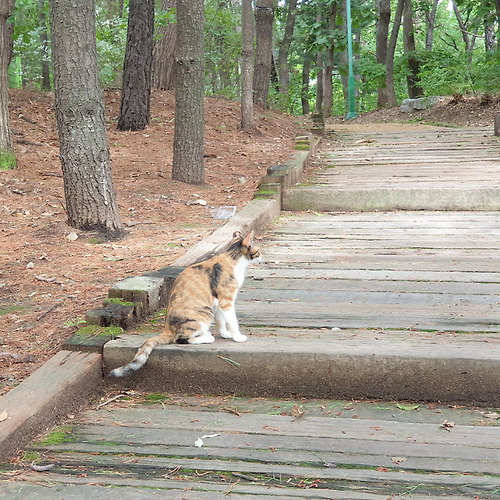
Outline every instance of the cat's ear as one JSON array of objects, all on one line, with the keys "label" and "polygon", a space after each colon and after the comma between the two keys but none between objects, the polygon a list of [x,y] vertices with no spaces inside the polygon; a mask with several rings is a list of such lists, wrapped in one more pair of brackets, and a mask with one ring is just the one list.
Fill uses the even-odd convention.
[{"label": "cat's ear", "polygon": [[253,243],[254,232],[253,230],[242,240],[241,245],[243,246],[250,247]]}]

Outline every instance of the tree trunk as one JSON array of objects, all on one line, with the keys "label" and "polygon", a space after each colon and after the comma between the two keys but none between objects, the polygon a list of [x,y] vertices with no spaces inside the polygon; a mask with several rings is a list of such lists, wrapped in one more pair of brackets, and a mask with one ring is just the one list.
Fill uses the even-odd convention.
[{"label": "tree trunk", "polygon": [[311,70],[311,59],[309,55],[305,54],[303,62],[302,71],[301,101],[302,109],[302,113],[307,116],[310,112],[309,95],[310,68]]},{"label": "tree trunk", "polygon": [[50,69],[48,47],[48,37],[47,32],[46,17],[44,7],[44,0],[38,0],[38,16],[40,23],[40,40],[41,46],[40,50],[41,62],[41,73],[42,81],[41,86],[43,90],[51,90],[50,75]]},{"label": "tree trunk", "polygon": [[254,92],[254,103],[266,109],[269,91],[272,66],[272,30],[276,0],[256,0],[255,7],[256,31],[256,43],[255,62],[253,86]]},{"label": "tree trunk", "polygon": [[395,92],[394,81],[394,57],[403,11],[404,4],[405,0],[398,0],[390,38],[388,44],[386,64],[386,86],[388,101],[388,105],[391,107],[397,106],[398,104]]},{"label": "tree trunk", "polygon": [[497,36],[496,34],[497,42],[497,51],[499,51],[500,53],[500,0],[495,0],[495,10],[496,14],[497,30]]},{"label": "tree trunk", "polygon": [[[378,12],[376,42],[376,54],[377,62],[382,65],[386,66],[388,36],[391,13],[391,7],[390,0],[380,0],[378,3]],[[388,99],[385,81],[378,86],[378,97],[377,104],[379,108],[387,107],[388,103]]]},{"label": "tree trunk", "polygon": [[111,19],[116,16],[116,17],[123,18],[124,0],[108,0],[107,17],[109,19]]},{"label": "tree trunk", "polygon": [[9,102],[8,89],[8,68],[12,55],[12,34],[13,32],[12,25],[7,24],[7,19],[14,10],[14,0],[0,0],[0,170],[15,167],[15,162],[14,151],[9,119],[8,100]]},{"label": "tree trunk", "polygon": [[316,63],[317,72],[316,79],[317,83],[316,100],[316,104],[315,108],[317,114],[322,114],[323,110],[323,93],[324,87],[323,85],[324,81],[323,58],[323,53],[321,52],[317,54]]},{"label": "tree trunk", "polygon": [[484,21],[485,45],[485,50],[487,53],[491,53],[495,51],[495,28],[494,26],[495,16],[492,11],[489,16],[485,16]]},{"label": "tree trunk", "polygon": [[177,53],[175,59],[175,114],[173,160],[173,179],[191,184],[204,184],[203,146],[204,108],[204,0],[177,0],[176,16],[177,20]]},{"label": "tree trunk", "polygon": [[423,90],[420,84],[420,79],[419,75],[420,69],[420,63],[416,54],[413,17],[412,0],[405,0],[403,26],[404,44],[404,48],[408,63],[409,72],[407,79],[408,96],[412,99],[422,97],[424,94]]},{"label": "tree trunk", "polygon": [[339,60],[340,64],[339,66],[341,82],[342,84],[346,111],[349,107],[348,102],[348,79],[349,67],[347,38],[347,7],[346,0],[340,0],[340,10],[339,14],[342,20],[340,27],[341,33],[345,40],[345,48],[339,54]]},{"label": "tree trunk", "polygon": [[252,131],[255,127],[253,103],[253,23],[252,0],[242,0],[242,61],[241,65],[242,81],[241,112],[241,129],[246,132]]},{"label": "tree trunk", "polygon": [[434,35],[435,22],[439,0],[433,0],[433,3],[431,11],[425,13],[426,23],[426,51],[429,52],[432,50]]},{"label": "tree trunk", "polygon": [[149,122],[150,116],[151,70],[152,63],[154,16],[154,0],[129,0],[129,12],[123,80],[121,96],[121,105],[117,128],[122,131],[128,130],[135,131],[144,129]]},{"label": "tree trunk", "polygon": [[[168,90],[173,89],[173,78],[174,58],[176,46],[177,32],[177,24],[173,22],[159,28],[156,36],[157,40],[154,46],[153,53],[152,82],[153,87],[159,89]],[[176,8],[176,0],[162,0],[162,10],[169,11]]]},{"label": "tree trunk", "polygon": [[288,95],[289,91],[289,84],[290,76],[289,78],[288,56],[292,40],[296,15],[297,0],[288,0],[288,11],[284,36],[279,48],[278,61],[279,87],[279,92],[283,95]]},{"label": "tree trunk", "polygon": [[[334,54],[335,48],[333,38],[333,36],[330,41],[330,44],[326,51],[325,55],[326,62],[324,72],[323,97],[323,113],[325,118],[331,116],[333,104],[333,88],[332,79],[334,59]],[[334,4],[330,6],[329,23],[329,29],[332,34],[336,24],[337,6],[338,5]]]},{"label": "tree trunk", "polygon": [[109,238],[118,238],[124,234],[111,175],[109,150],[106,134],[103,99],[98,77],[95,22],[95,0],[50,0],[50,12],[55,100],[55,106],[58,129],[68,224],[76,229],[97,231]]},{"label": "tree trunk", "polygon": [[454,12],[456,16],[458,24],[462,34],[462,38],[464,42],[466,50],[469,52],[471,51],[471,44],[468,32],[464,22],[463,21],[461,14],[455,1],[456,0],[453,0],[452,3]]}]

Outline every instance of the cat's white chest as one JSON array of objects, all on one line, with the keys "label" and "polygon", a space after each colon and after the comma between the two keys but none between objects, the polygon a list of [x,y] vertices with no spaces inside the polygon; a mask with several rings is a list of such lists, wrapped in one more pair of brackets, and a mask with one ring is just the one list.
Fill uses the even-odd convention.
[{"label": "cat's white chest", "polygon": [[246,269],[249,263],[249,262],[246,258],[242,257],[241,257],[237,263],[234,268],[234,276],[238,284],[238,287],[241,287],[244,281]]}]

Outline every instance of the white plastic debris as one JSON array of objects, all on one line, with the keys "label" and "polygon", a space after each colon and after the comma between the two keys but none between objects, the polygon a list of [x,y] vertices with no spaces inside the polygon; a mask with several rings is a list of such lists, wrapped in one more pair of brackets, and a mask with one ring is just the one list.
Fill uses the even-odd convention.
[{"label": "white plastic debris", "polygon": [[222,220],[231,218],[236,212],[237,207],[235,206],[220,206],[220,207],[212,209],[211,208],[211,213],[213,218]]}]

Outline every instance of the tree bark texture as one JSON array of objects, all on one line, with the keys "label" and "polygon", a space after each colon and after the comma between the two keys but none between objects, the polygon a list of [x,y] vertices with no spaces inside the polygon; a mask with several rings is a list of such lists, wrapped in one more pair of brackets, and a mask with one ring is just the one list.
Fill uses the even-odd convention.
[{"label": "tree bark texture", "polygon": [[310,73],[311,65],[311,58],[309,54],[305,54],[303,61],[302,74],[301,97],[302,114],[307,115],[310,113],[309,92]]},{"label": "tree bark texture", "polygon": [[[170,23],[165,26],[161,26],[157,32],[157,40],[154,45],[153,52],[152,83],[153,88],[165,90],[169,90],[173,89],[173,78],[174,58],[176,45],[177,31],[177,23]],[[176,0],[162,0],[162,10],[169,11],[176,7]]]},{"label": "tree bark texture", "polygon": [[495,28],[494,24],[495,20],[495,16],[492,11],[489,16],[485,16],[484,23],[484,28],[485,38],[484,36],[485,44],[485,50],[488,54],[495,51]]},{"label": "tree bark texture", "polygon": [[[378,14],[376,40],[376,56],[378,64],[386,65],[388,36],[391,13],[391,5],[390,0],[380,0],[378,3]],[[379,85],[378,90],[378,99],[377,104],[380,109],[388,105],[388,99],[385,81],[383,85]]]},{"label": "tree bark texture", "polygon": [[289,91],[289,83],[290,79],[289,74],[288,57],[292,41],[296,15],[297,0],[288,0],[288,11],[285,29],[284,36],[279,48],[278,59],[279,90],[280,94],[287,95]]},{"label": "tree bark texture", "polygon": [[429,52],[432,50],[434,35],[435,22],[439,0],[433,0],[433,3],[431,11],[425,13],[426,29],[426,51]]},{"label": "tree bark texture", "polygon": [[177,0],[177,53],[175,59],[175,114],[173,160],[173,179],[191,184],[204,184],[204,177],[203,146],[204,130],[204,78],[205,74],[204,55],[204,0]]},{"label": "tree bark texture", "polygon": [[153,48],[154,14],[154,0],[129,0],[129,11],[126,50],[125,55],[120,114],[118,121],[118,129],[122,131],[129,130],[143,130],[149,122],[150,116],[151,72]]},{"label": "tree bark texture", "polygon": [[8,100],[9,102],[8,89],[8,68],[12,55],[12,25],[7,24],[7,19],[14,10],[14,0],[0,0],[0,155],[12,153],[14,151],[9,119]]},{"label": "tree bark texture", "polygon": [[241,65],[242,83],[241,110],[241,129],[246,132],[251,131],[255,128],[255,122],[253,104],[253,17],[252,0],[242,0],[242,61]]},{"label": "tree bark texture", "polygon": [[256,35],[256,48],[255,57],[254,80],[253,86],[254,90],[254,103],[266,109],[267,107],[272,66],[272,28],[274,19],[274,15],[276,0],[256,0],[255,5]]},{"label": "tree bark texture", "polygon": [[48,46],[48,38],[46,21],[46,17],[44,7],[44,0],[38,0],[38,15],[40,22],[40,39],[41,47],[40,51],[41,61],[41,70],[42,68],[41,77],[42,81],[41,86],[43,90],[51,90],[50,74],[50,70]]},{"label": "tree bark texture", "polygon": [[[333,104],[333,86],[332,79],[334,60],[335,44],[332,36],[329,42],[329,46],[325,53],[325,60],[323,91],[323,113],[325,118],[331,116]],[[332,34],[335,29],[337,10],[337,4],[330,5],[329,20],[329,29]]]},{"label": "tree bark texture", "polygon": [[390,38],[388,44],[386,64],[386,88],[388,100],[388,104],[391,108],[397,106],[398,104],[395,92],[394,81],[394,58],[397,41],[400,28],[404,5],[405,0],[398,0]]},{"label": "tree bark texture", "polygon": [[412,99],[422,97],[424,94],[423,90],[420,84],[420,79],[419,75],[420,69],[420,63],[416,51],[414,31],[413,13],[412,0],[405,0],[403,23],[404,47],[405,53],[407,57],[409,72],[407,79],[408,96]]},{"label": "tree bark texture", "polygon": [[500,53],[500,0],[495,0],[495,10],[496,14],[497,30],[497,35],[496,33],[497,41],[497,49]]},{"label": "tree bark texture", "polygon": [[317,83],[316,92],[316,114],[323,114],[323,91],[324,87],[323,85],[324,81],[324,77],[323,58],[324,54],[322,52],[318,52],[316,60],[316,79]]},{"label": "tree bark texture", "polygon": [[69,225],[78,229],[97,231],[111,239],[123,236],[123,227],[120,217],[111,175],[109,150],[106,134],[103,97],[98,78],[95,23],[95,0],[50,0],[50,13],[56,116],[59,135],[60,151],[67,213]]}]

